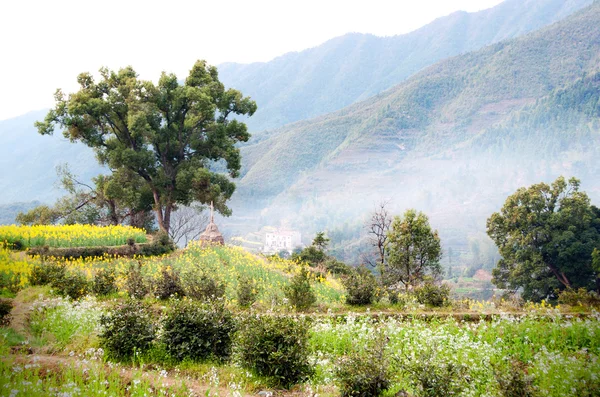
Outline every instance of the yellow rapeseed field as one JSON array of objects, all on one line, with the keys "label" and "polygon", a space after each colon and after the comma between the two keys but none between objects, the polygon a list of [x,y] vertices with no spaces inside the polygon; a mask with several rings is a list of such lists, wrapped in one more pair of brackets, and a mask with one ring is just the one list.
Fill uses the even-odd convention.
[{"label": "yellow rapeseed field", "polygon": [[16,244],[24,248],[38,246],[61,247],[74,247],[107,246],[123,245],[127,243],[128,239],[133,238],[136,243],[146,242],[146,232],[142,229],[126,226],[60,225],[48,225],[22,226],[10,225],[8,226],[0,226],[0,243],[12,245]]}]

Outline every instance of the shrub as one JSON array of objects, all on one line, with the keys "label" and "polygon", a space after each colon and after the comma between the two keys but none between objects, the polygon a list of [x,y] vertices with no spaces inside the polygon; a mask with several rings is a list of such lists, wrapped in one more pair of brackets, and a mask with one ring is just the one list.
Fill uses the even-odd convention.
[{"label": "shrub", "polygon": [[343,284],[347,291],[346,302],[351,305],[367,305],[372,303],[376,296],[378,285],[376,278],[365,266],[358,267],[360,268],[355,269],[343,280]]},{"label": "shrub", "polygon": [[303,267],[299,273],[292,277],[290,284],[284,288],[284,294],[291,304],[293,306],[298,310],[302,311],[307,309],[315,303],[317,299],[311,287],[310,282],[309,271]]},{"label": "shrub", "polygon": [[560,292],[558,299],[559,303],[568,305],[573,306],[577,306],[600,307],[600,298],[599,294],[593,291],[588,291],[584,288],[579,288],[578,290],[568,289]]},{"label": "shrub", "polygon": [[352,273],[353,269],[352,267],[334,258],[330,258],[324,263],[325,268],[332,274],[339,275],[348,275]]},{"label": "shrub", "polygon": [[215,278],[198,268],[195,268],[185,274],[182,281],[185,294],[189,297],[195,299],[205,302],[215,301],[221,298],[225,295],[226,286],[224,282]]},{"label": "shrub", "polygon": [[179,360],[187,358],[194,360],[203,360],[209,358],[224,360],[231,356],[232,336],[235,326],[231,313],[221,305],[201,305],[190,301],[177,303],[169,312],[163,323],[162,341],[170,355]]},{"label": "shrub", "polygon": [[100,269],[95,275],[93,281],[92,290],[95,295],[99,296],[103,296],[108,295],[117,291],[116,282],[116,272],[112,267],[107,269]]},{"label": "shrub", "polygon": [[237,298],[238,302],[240,306],[246,308],[251,306],[256,300],[258,296],[260,291],[257,282],[253,279],[249,277],[245,276],[241,276],[238,280],[238,285],[236,290]]},{"label": "shrub", "polygon": [[180,277],[178,272],[170,268],[162,267],[160,275],[154,287],[154,295],[159,299],[163,300],[168,299],[172,297],[181,297],[185,296]]},{"label": "shrub", "polygon": [[495,368],[494,373],[501,396],[506,397],[533,397],[536,395],[533,381],[533,376],[527,374],[527,365],[518,359],[512,359],[509,364],[509,368],[505,368],[501,369]]},{"label": "shrub", "polygon": [[236,337],[237,356],[241,364],[258,375],[267,377],[273,385],[287,388],[306,379],[312,374],[313,370],[309,363],[309,348],[308,344],[309,332],[309,322],[305,319],[298,319],[287,316],[278,316],[264,315],[260,317],[251,316],[242,321]]},{"label": "shrub", "polygon": [[434,345],[431,349],[422,352],[415,358],[405,357],[399,361],[399,365],[409,377],[409,381],[413,384],[417,391],[417,396],[429,397],[448,396],[456,396],[460,395],[464,387],[464,382],[467,371],[463,365],[445,361],[433,353],[437,350]]},{"label": "shrub", "polygon": [[0,271],[0,290],[5,290],[11,293],[16,294],[21,288],[21,277],[20,273],[17,273],[9,271]]},{"label": "shrub", "polygon": [[46,285],[51,284],[55,280],[61,279],[65,277],[66,271],[66,265],[60,264],[53,262],[42,263],[42,264],[33,266],[29,277],[29,283],[34,286],[39,285]]},{"label": "shrub", "polygon": [[336,371],[336,376],[338,380],[342,397],[362,397],[379,396],[391,386],[391,377],[389,369],[389,363],[385,353],[387,341],[385,334],[381,333],[372,345],[365,348],[361,351],[357,350],[339,361]]},{"label": "shrub", "polygon": [[131,264],[128,272],[125,279],[125,288],[130,297],[137,299],[143,299],[147,295],[149,291],[149,287],[147,282],[141,271],[141,262],[137,262],[139,263],[136,265]]},{"label": "shrub", "polygon": [[108,357],[120,360],[131,358],[135,352],[143,352],[149,349],[155,337],[155,328],[151,320],[152,316],[147,306],[140,302],[136,301],[128,301],[117,305],[110,314],[101,316],[100,322],[103,329],[100,335],[100,344],[106,351]]},{"label": "shrub", "polygon": [[58,294],[62,296],[67,296],[74,300],[77,300],[89,293],[90,289],[90,284],[85,275],[77,271],[72,272],[66,272],[63,277],[54,279],[51,284]]},{"label": "shrub", "polygon": [[13,303],[11,299],[0,299],[0,326],[8,326],[11,320],[11,318],[10,314],[13,307]]},{"label": "shrub", "polygon": [[423,284],[415,288],[413,292],[416,298],[419,303],[435,307],[439,307],[443,306],[448,302],[450,294],[450,287],[444,284],[437,285],[430,281],[428,281]]}]

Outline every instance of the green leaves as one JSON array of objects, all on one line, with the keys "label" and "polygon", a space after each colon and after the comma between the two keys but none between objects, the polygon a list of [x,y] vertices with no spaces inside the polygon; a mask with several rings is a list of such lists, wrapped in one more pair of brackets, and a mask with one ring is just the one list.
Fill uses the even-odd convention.
[{"label": "green leaves", "polygon": [[126,170],[140,177],[152,192],[160,229],[169,230],[170,214],[177,203],[187,204],[192,201],[208,202],[215,201],[217,210],[226,215],[231,213],[225,204],[233,192],[234,186],[226,177],[210,170],[209,163],[223,160],[231,177],[238,177],[241,164],[239,150],[235,144],[250,139],[245,124],[228,118],[232,115],[252,115],[256,110],[256,103],[235,90],[226,90],[219,80],[216,68],[207,65],[205,61],[196,61],[184,85],[180,85],[175,75],[163,73],[157,85],[140,79],[130,66],[115,72],[103,67],[100,71],[101,79],[97,84],[89,73],[79,74],[80,90],[66,98],[59,90],[56,95],[56,107],[48,113],[44,121],[35,124],[40,134],[52,134],[55,126],[62,128],[64,134],[72,140],[78,140],[95,149],[101,162],[115,171]]},{"label": "green leaves", "polygon": [[495,242],[503,258],[499,263],[493,273],[493,282],[500,287],[512,290],[523,288],[523,294],[525,299],[540,300],[553,294],[554,289],[576,288],[580,287],[594,288],[591,261],[592,250],[600,245],[600,226],[598,209],[592,206],[587,195],[579,190],[580,182],[572,177],[568,182],[561,176],[550,185],[543,183],[520,189],[508,198],[500,213],[494,213],[487,221],[488,234]]}]

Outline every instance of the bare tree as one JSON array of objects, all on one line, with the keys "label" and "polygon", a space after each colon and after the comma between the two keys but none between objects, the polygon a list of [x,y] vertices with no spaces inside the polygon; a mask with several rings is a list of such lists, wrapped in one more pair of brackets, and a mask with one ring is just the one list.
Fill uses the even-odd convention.
[{"label": "bare tree", "polygon": [[377,263],[381,265],[385,265],[386,251],[388,240],[388,232],[392,221],[392,217],[389,213],[387,207],[389,204],[389,200],[381,200],[374,211],[372,212],[370,217],[366,224],[366,226],[369,236],[369,242],[376,250],[378,257],[379,257]]},{"label": "bare tree", "polygon": [[171,215],[171,225],[169,231],[169,235],[174,242],[179,246],[185,247],[190,241],[198,239],[208,223],[209,215],[204,212],[204,207],[200,205],[178,207]]}]

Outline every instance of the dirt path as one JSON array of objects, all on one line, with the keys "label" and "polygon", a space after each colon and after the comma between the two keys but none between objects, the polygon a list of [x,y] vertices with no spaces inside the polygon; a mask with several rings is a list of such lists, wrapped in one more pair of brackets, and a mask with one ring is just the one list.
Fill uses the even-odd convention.
[{"label": "dirt path", "polygon": [[11,320],[10,327],[20,334],[24,336],[28,335],[27,323],[28,319],[28,314],[31,306],[29,303],[25,303],[23,297],[23,291],[20,291],[17,295],[12,301],[13,305],[11,312]]}]

